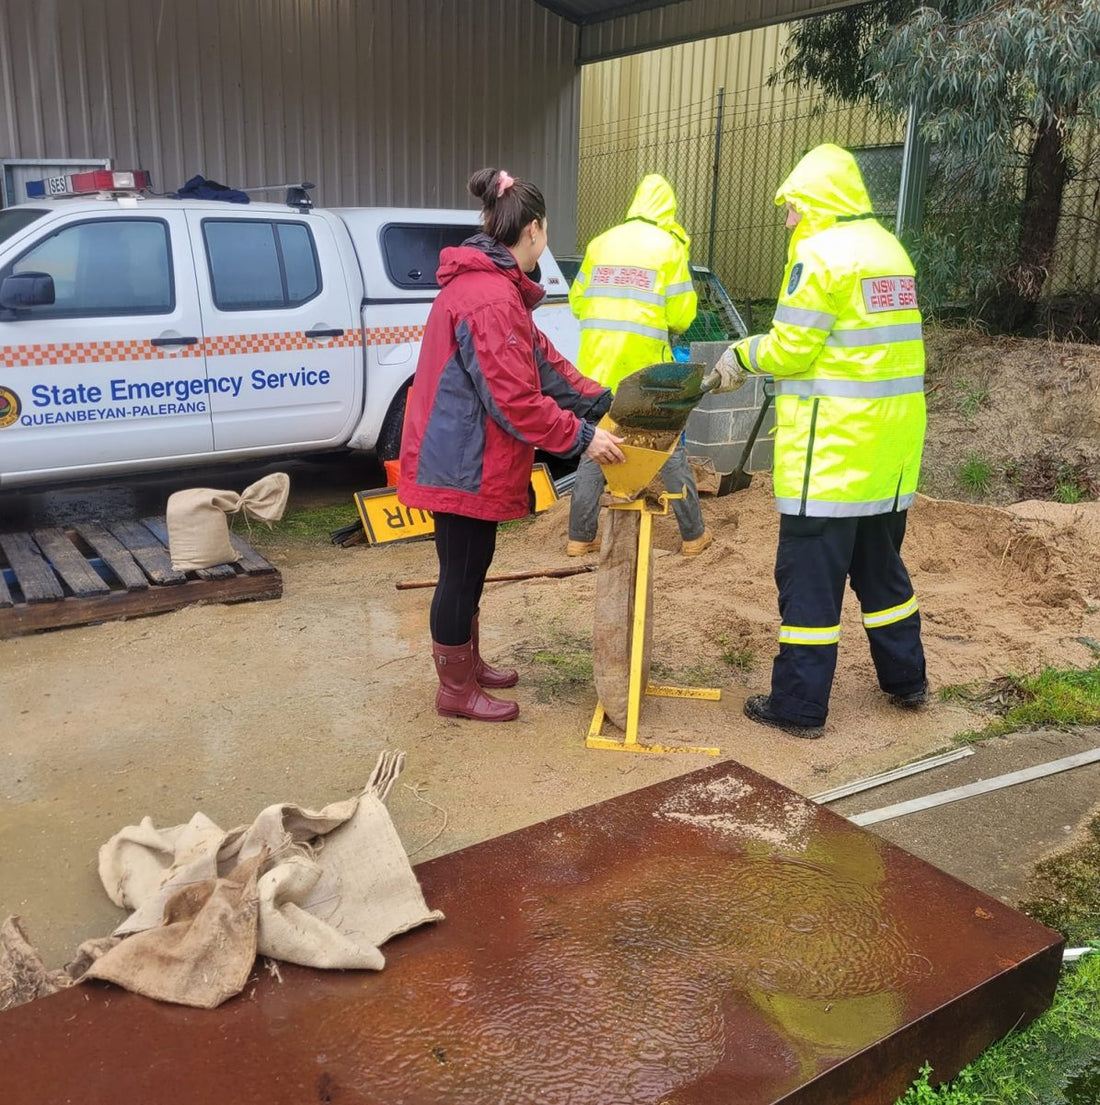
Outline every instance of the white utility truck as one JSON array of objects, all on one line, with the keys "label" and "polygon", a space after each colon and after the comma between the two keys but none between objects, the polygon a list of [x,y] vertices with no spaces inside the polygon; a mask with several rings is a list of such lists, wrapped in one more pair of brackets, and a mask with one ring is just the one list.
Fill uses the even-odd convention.
[{"label": "white utility truck", "polygon": [[[287,205],[162,198],[144,196],[145,174],[102,170],[38,182],[43,197],[0,211],[0,487],[60,484],[74,480],[348,449],[376,452],[383,460],[397,456],[405,404],[436,282],[439,251],[478,232],[475,211],[379,208],[316,209],[300,187],[288,190]],[[538,274],[547,294],[534,319],[564,356],[576,359],[580,331],[568,307],[566,281],[548,251]]]}]

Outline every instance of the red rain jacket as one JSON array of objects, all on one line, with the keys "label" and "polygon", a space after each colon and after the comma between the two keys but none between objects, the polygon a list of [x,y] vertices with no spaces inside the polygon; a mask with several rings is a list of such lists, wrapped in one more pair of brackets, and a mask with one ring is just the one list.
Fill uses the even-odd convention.
[{"label": "red rain jacket", "polygon": [[529,511],[528,486],[536,447],[561,456],[580,456],[592,440],[595,422],[610,406],[611,392],[580,373],[554,349],[532,320],[532,312],[544,295],[543,289],[521,271],[508,249],[481,233],[460,246],[443,249],[438,274],[441,290],[430,311],[409,399],[401,446],[399,498],[404,505],[500,522],[525,516]]}]

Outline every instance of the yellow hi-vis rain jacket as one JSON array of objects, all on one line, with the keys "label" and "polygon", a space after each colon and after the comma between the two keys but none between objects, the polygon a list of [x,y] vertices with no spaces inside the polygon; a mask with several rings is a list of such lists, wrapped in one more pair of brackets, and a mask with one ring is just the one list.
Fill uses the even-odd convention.
[{"label": "yellow hi-vis rain jacket", "polygon": [[778,510],[786,514],[826,517],[864,516],[909,508],[917,486],[925,429],[924,352],[913,265],[899,241],[872,217],[870,200],[854,157],[836,145],[822,145],[807,153],[776,192],[776,205],[791,204],[801,215],[789,247],[788,262],[771,330],[734,343],[736,355],[747,371],[775,376],[776,412],[774,487]]},{"label": "yellow hi-vis rain jacket", "polygon": [[651,173],[640,182],[625,222],[592,239],[570,291],[570,305],[582,328],[577,369],[614,391],[626,375],[651,364],[672,360],[668,331],[684,332],[696,317],[697,301],[688,264],[689,236],[675,220],[677,203],[672,187],[663,177]]}]

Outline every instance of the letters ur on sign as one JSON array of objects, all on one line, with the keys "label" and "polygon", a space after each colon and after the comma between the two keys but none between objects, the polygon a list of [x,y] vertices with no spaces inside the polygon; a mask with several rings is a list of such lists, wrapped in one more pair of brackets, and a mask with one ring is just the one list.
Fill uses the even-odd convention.
[{"label": "letters ur on sign", "polygon": [[915,278],[911,276],[884,276],[863,279],[861,283],[865,310],[869,313],[917,309],[917,300]]}]

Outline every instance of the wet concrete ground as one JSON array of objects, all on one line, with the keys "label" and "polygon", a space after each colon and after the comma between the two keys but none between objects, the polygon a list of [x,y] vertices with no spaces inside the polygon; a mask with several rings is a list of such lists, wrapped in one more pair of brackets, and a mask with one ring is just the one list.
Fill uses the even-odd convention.
[{"label": "wet concrete ground", "polygon": [[[400,834],[417,861],[703,766],[711,761],[699,756],[628,756],[583,749],[592,704],[588,691],[564,694],[539,684],[539,670],[521,659],[554,639],[559,624],[531,623],[531,596],[550,593],[565,628],[590,618],[575,580],[546,580],[500,588],[482,630],[490,654],[522,660],[521,720],[503,730],[440,718],[434,714],[424,634],[430,591],[394,593],[394,580],[434,574],[432,550],[426,544],[343,550],[287,542],[264,549],[284,574],[285,597],[277,602],[186,609],[173,614],[0,641],[0,915],[19,913],[50,966],[64,964],[81,940],[108,932],[121,917],[97,881],[95,851],[111,834],[149,814],[160,825],[181,823],[200,809],[226,828],[250,820],[267,803],[288,800],[319,806],[360,789],[380,747],[405,748],[410,764],[390,803]],[[1100,790],[1096,766],[877,826],[875,831],[1005,901],[1022,896],[1033,860],[1071,839]],[[845,756],[842,720],[821,742],[793,742],[744,721],[740,709],[746,689],[730,685],[720,704],[647,701],[646,725],[656,738],[722,744],[725,754],[807,795],[945,747],[955,732],[975,724],[966,710],[942,704],[911,718],[867,699],[840,704],[888,725],[878,742]],[[167,481],[31,495],[0,494],[0,524],[15,530],[112,513],[132,517],[161,512],[168,491],[197,483],[193,472]],[[984,747],[974,758],[838,805],[849,813],[946,787],[1099,745],[1100,734],[1018,736]],[[377,482],[377,470],[353,463],[301,466],[293,471],[291,507],[350,502],[351,492]],[[500,554],[502,571],[529,566],[529,552],[506,536]],[[231,472],[221,485],[239,489],[264,471]],[[203,472],[201,482],[219,486],[216,473]]]}]

